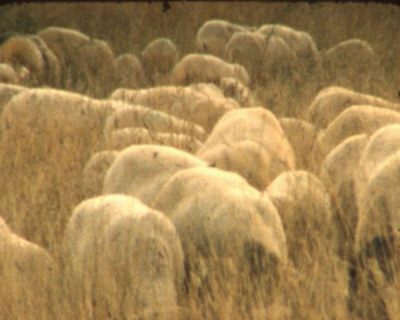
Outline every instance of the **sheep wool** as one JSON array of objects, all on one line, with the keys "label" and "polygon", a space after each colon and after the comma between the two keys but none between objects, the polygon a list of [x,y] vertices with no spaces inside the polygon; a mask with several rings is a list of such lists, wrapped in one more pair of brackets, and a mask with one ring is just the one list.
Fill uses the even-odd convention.
[{"label": "sheep wool", "polygon": [[120,152],[107,172],[104,182],[103,194],[120,193],[127,194],[138,198],[144,203],[149,205],[161,188],[173,174],[180,170],[196,166],[206,166],[205,162],[190,154],[168,146],[146,145],[134,145],[125,149]]}]

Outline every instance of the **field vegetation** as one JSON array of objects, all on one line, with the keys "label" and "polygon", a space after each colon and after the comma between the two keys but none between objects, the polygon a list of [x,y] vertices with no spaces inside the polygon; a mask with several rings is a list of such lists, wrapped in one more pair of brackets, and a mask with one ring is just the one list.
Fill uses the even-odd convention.
[{"label": "field vegetation", "polygon": [[[26,258],[12,256],[14,248],[28,245],[7,234],[0,219],[0,225],[0,319],[146,319],[196,319],[318,320],[323,319],[386,320],[400,320],[400,280],[399,276],[400,250],[392,247],[386,262],[369,259],[359,260],[337,255],[342,239],[354,239],[354,235],[342,236],[338,230],[348,230],[348,226],[338,226],[334,219],[342,213],[327,185],[323,186],[331,197],[327,209],[324,200],[318,199],[318,206],[311,194],[293,195],[293,202],[277,199],[274,203],[278,211],[309,215],[310,221],[298,219],[283,221],[284,230],[291,233],[288,241],[289,261],[284,263],[265,255],[259,260],[261,249],[251,243],[246,243],[248,251],[237,255],[249,263],[237,264],[211,250],[205,263],[210,268],[204,271],[202,257],[191,266],[196,273],[205,273],[200,286],[192,279],[183,285],[182,291],[177,294],[177,306],[156,310],[148,310],[132,315],[111,316],[109,312],[121,306],[121,296],[96,298],[79,295],[87,289],[87,282],[75,283],[63,275],[65,270],[62,242],[66,225],[75,207],[85,199],[82,183],[82,173],[87,162],[96,153],[106,149],[101,137],[105,122],[113,107],[102,100],[88,101],[79,104],[83,111],[65,115],[65,121],[57,122],[60,118],[48,110],[48,118],[42,123],[27,108],[3,114],[0,121],[0,216],[14,234],[45,249],[49,255],[37,247],[34,256]],[[195,52],[195,39],[197,31],[206,20],[222,19],[247,26],[259,26],[269,23],[283,24],[310,33],[321,52],[344,40],[358,38],[367,41],[375,51],[383,68],[383,82],[364,82],[359,91],[400,104],[400,7],[390,4],[369,3],[299,2],[170,2],[168,10],[164,11],[162,2],[149,2],[137,3],[41,3],[9,4],[0,6],[0,35],[12,32],[34,34],[47,27],[54,26],[76,29],[89,36],[106,41],[116,56],[127,53],[139,56],[148,43],[159,37],[169,38],[177,47],[180,57]],[[322,79],[317,77],[297,87],[289,85],[269,89],[276,95],[265,97],[262,87],[249,89],[278,117],[303,117],[313,99],[322,88]],[[29,284],[30,276],[20,277],[25,268],[42,274]],[[1,260],[9,255],[23,266],[5,266]],[[36,106],[45,95],[26,99]],[[99,286],[112,286],[105,275],[99,281]],[[316,184],[297,183],[297,188],[316,188]],[[315,217],[326,211],[332,211],[332,216]],[[385,268],[389,268],[390,280],[386,278]],[[3,273],[2,268],[16,272]],[[317,170],[315,175],[322,180]],[[227,246],[227,251],[236,249]],[[297,147],[296,154],[302,154]]]}]

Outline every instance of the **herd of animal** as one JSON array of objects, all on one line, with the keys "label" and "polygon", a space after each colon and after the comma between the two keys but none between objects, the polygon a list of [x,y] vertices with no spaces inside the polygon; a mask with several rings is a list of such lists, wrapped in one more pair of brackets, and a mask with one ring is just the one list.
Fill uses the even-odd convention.
[{"label": "herd of animal", "polygon": [[385,77],[376,54],[370,44],[360,39],[349,39],[321,52],[309,33],[278,24],[248,27],[221,20],[208,20],[200,27],[195,39],[196,51],[182,56],[171,39],[159,38],[150,42],[139,55],[125,53],[116,57],[109,43],[70,29],[49,26],[33,35],[10,33],[0,37],[0,290],[0,319],[282,319],[398,319],[399,292],[400,170],[400,104],[372,94],[375,85],[384,83]]}]

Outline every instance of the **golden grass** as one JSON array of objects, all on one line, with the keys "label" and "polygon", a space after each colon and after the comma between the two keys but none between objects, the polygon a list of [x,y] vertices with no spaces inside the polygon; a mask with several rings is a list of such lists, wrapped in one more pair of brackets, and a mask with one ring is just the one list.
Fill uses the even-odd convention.
[{"label": "golden grass", "polygon": [[[265,23],[282,23],[309,32],[315,40],[320,50],[325,50],[340,41],[355,37],[368,41],[381,59],[387,82],[361,83],[361,91],[393,101],[398,101],[397,92],[400,88],[400,64],[398,40],[400,36],[400,8],[392,5],[352,3],[339,4],[331,3],[237,3],[232,4],[171,2],[172,9],[163,14],[161,2],[151,3],[57,3],[10,5],[0,6],[0,31],[15,31],[33,33],[52,25],[75,28],[93,37],[105,40],[112,45],[115,55],[130,52],[138,55],[151,40],[158,37],[168,37],[176,44],[181,55],[194,51],[194,39],[197,30],[207,19],[220,18],[247,25],[259,26]],[[180,303],[182,308],[159,314],[150,312],[135,316],[130,319],[308,319],[361,319],[365,320],[400,319],[400,279],[395,275],[389,282],[374,259],[341,261],[332,248],[327,249],[323,240],[314,244],[315,258],[310,260],[305,251],[296,268],[289,263],[271,278],[267,271],[265,280],[256,281],[243,270],[213,270],[201,289],[191,283]],[[57,262],[61,263],[58,250],[68,216],[83,197],[80,183],[83,167],[96,150],[83,155],[86,142],[94,140],[90,135],[81,137],[80,141],[70,140],[77,147],[67,151],[50,135],[35,131],[35,139],[42,139],[39,145],[27,129],[21,137],[16,131],[1,142],[0,149],[0,214],[15,233],[46,248]],[[87,301],[81,303],[60,272],[47,293],[53,298],[44,307],[30,306],[31,299],[14,297],[12,309],[0,296],[0,319],[92,319],[93,306]],[[322,79],[316,76],[297,88],[285,83],[266,88],[253,88],[259,99],[278,116],[305,117],[308,105],[323,85]],[[318,232],[318,230],[304,230],[300,225],[295,236],[301,238],[304,232]],[[219,257],[210,257],[209,265],[219,266]],[[26,139],[23,147],[14,149],[20,139]],[[390,261],[399,267],[399,257],[395,255]],[[0,260],[0,274],[4,280],[4,265]],[[21,279],[16,273],[14,280],[16,289]],[[31,313],[25,310],[38,308],[44,308]],[[41,145],[53,151],[39,150]],[[13,158],[8,156],[9,150],[14,150]],[[109,319],[109,315],[103,314],[100,319]],[[358,270],[354,280],[353,268]],[[1,259],[8,258],[0,251]]]}]

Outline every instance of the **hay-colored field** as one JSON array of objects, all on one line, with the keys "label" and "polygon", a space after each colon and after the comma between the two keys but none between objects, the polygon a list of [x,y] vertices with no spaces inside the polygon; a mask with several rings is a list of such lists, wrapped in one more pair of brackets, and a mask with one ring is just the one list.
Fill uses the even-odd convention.
[{"label": "hay-colored field", "polygon": [[[330,218],[325,220],[329,225],[308,224],[300,219],[293,225],[283,219],[283,226],[290,235],[289,262],[281,264],[268,258],[259,262],[258,248],[250,246],[240,257],[247,260],[242,264],[212,251],[205,262],[209,268],[198,286],[193,278],[177,296],[177,306],[144,311],[127,316],[107,313],[121,305],[120,296],[106,297],[109,309],[95,306],[103,302],[80,297],[78,293],[87,289],[84,282],[78,284],[65,277],[62,241],[67,223],[75,207],[85,199],[82,184],[84,166],[93,155],[106,149],[102,134],[106,118],[118,104],[104,99],[110,95],[111,79],[105,89],[86,91],[84,84],[75,91],[95,99],[79,104],[79,110],[71,113],[60,108],[53,113],[27,93],[28,101],[39,110],[37,114],[30,114],[27,108],[18,109],[21,96],[11,100],[17,108],[4,108],[9,98],[0,96],[0,172],[0,216],[13,233],[45,249],[54,260],[54,269],[43,271],[28,284],[23,283],[30,277],[24,273],[24,267],[29,268],[39,257],[22,258],[9,252],[22,244],[13,238],[5,238],[0,222],[0,319],[94,319],[160,319],[273,320],[308,319],[400,320],[400,256],[399,243],[390,258],[390,280],[386,279],[381,262],[369,257],[363,261],[338,255],[338,245],[347,248],[342,239],[355,239],[354,235],[342,236],[338,230],[348,230],[348,225],[337,226]],[[139,56],[148,43],[159,37],[169,38],[176,46],[180,57],[195,52],[195,39],[197,31],[206,20],[222,19],[242,25],[257,27],[269,23],[283,24],[310,33],[321,53],[343,40],[358,38],[367,41],[375,52],[382,67],[382,78],[362,81],[357,88],[348,88],[400,104],[400,7],[390,4],[366,3],[232,2],[169,2],[170,8],[164,12],[162,2],[124,3],[49,3],[9,4],[0,6],[0,49],[3,34],[10,32],[34,34],[47,27],[54,26],[76,29],[90,37],[107,41],[115,55],[129,53]],[[308,107],[324,85],[325,78],[314,76],[305,83],[299,84],[276,82],[266,87],[248,87],[261,106],[270,109],[277,117],[306,119]],[[277,210],[308,214],[312,220],[318,214],[311,191],[295,204],[270,196]],[[325,185],[334,217],[344,215],[335,198],[319,169],[311,166],[304,169],[314,173]],[[156,133],[145,141],[160,141],[167,145],[169,140]],[[201,257],[192,272],[204,272]],[[106,277],[102,277],[99,287],[113,287]],[[67,75],[61,75],[62,83],[68,83]],[[302,140],[292,132],[293,142]],[[185,253],[191,257],[198,253],[194,250]],[[67,100],[70,105],[82,98]],[[172,136],[176,146],[182,141]],[[16,262],[11,267],[2,260]],[[127,286],[121,291],[136,290]],[[62,113],[64,118],[58,118],[57,111]],[[149,129],[144,123],[140,130]],[[296,155],[303,151],[296,147]]]}]

